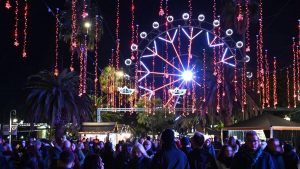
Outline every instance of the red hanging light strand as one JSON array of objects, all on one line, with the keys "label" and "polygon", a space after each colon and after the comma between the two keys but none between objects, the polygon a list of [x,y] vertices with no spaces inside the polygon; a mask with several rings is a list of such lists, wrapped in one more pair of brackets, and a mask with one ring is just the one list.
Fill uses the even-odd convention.
[{"label": "red hanging light strand", "polygon": [[192,0],[188,0],[189,14],[189,24],[191,27],[192,23]]},{"label": "red hanging light strand", "polygon": [[84,43],[84,47],[83,62],[83,77],[82,75],[83,79],[83,86],[82,93],[85,94],[86,92],[86,85],[87,87],[86,82],[87,78],[86,80],[87,68],[87,56],[88,52],[87,41],[87,35],[85,35]]},{"label": "red hanging light strand", "polygon": [[246,7],[246,50],[245,48],[246,52],[250,52],[250,28],[249,30],[250,24],[250,19],[249,4],[249,0],[246,0],[245,9]]},{"label": "red hanging light strand", "polygon": [[286,71],[286,75],[287,85],[287,108],[290,108],[290,84],[289,75],[289,71],[287,67]]},{"label": "red hanging light strand", "polygon": [[277,76],[276,78],[277,63],[276,59],[274,56],[273,63],[273,106],[275,109],[278,103],[277,98]]},{"label": "red hanging light strand", "polygon": [[84,18],[86,18],[88,15],[87,8],[87,4],[86,0],[83,0],[83,8],[82,15],[80,15]]},{"label": "red hanging light strand", "polygon": [[259,50],[259,37],[260,36],[256,35],[256,56],[257,60],[255,61],[257,61],[256,70],[258,72],[256,72],[257,88],[257,93],[260,94],[260,89],[261,91],[260,86],[260,82],[261,84],[260,77],[261,77],[260,70],[260,65]]},{"label": "red hanging light strand", "polygon": [[267,107],[270,107],[270,81],[269,76],[270,78],[269,65],[268,56],[268,52],[269,51],[265,50],[265,67],[266,73],[265,77],[266,85],[265,84],[266,90],[266,101],[265,101],[267,105]]},{"label": "red hanging light strand", "polygon": [[100,29],[98,20],[99,18],[98,14],[96,17],[96,29],[95,34],[96,32],[95,39],[95,59],[94,63],[95,67],[94,69],[95,73],[94,84],[94,93],[95,101],[95,105],[97,105],[97,100],[98,78],[98,61],[99,53],[98,55],[99,45],[99,35]]},{"label": "red hanging light strand", "polygon": [[296,62],[297,57],[296,46],[295,38],[293,37],[292,49],[293,53],[293,100],[294,106],[292,107],[296,108],[297,106],[297,75],[296,71],[297,73],[297,67],[296,69],[297,64],[297,60]]},{"label": "red hanging light strand", "polygon": [[81,44],[80,49],[80,58],[79,56],[80,62],[80,68],[79,83],[79,96],[82,96],[83,92],[83,69],[84,71],[83,64],[84,64],[83,61],[84,63],[83,59],[84,55],[83,57],[83,51],[84,53],[83,48]]},{"label": "red hanging light strand", "polygon": [[59,57],[58,48],[59,44],[58,46],[59,36],[59,10],[57,7],[56,16],[56,24],[55,39],[55,59],[54,74],[56,76],[58,76],[59,72],[58,65],[58,61]]},{"label": "red hanging light strand", "polygon": [[28,19],[28,4],[27,0],[25,0],[24,15],[24,31],[23,29],[24,39],[23,44],[22,57],[25,58],[27,57],[27,35]]},{"label": "red hanging light strand", "polygon": [[14,35],[14,44],[16,47],[19,46],[18,35],[18,27],[19,19],[18,14],[19,6],[18,1],[20,0],[15,0],[15,6],[16,4],[15,9],[15,23],[14,28],[15,26]]},{"label": "red hanging light strand", "polygon": [[163,1],[165,0],[160,0],[160,1],[159,14],[158,12],[159,16],[163,16],[165,13],[164,12],[163,5]]},{"label": "red hanging light strand", "polygon": [[120,39],[119,35],[120,25],[120,0],[117,0],[117,5],[116,20],[116,40],[117,40],[116,44],[117,42],[116,47],[116,69],[119,70],[119,63],[120,47]]},{"label": "red hanging light strand", "polygon": [[[135,7],[134,0],[131,0],[131,45],[134,44],[135,40],[135,27],[134,22],[135,24]],[[134,60],[136,59],[134,55],[134,52],[131,52],[131,59]]]},{"label": "red hanging light strand", "polygon": [[71,34],[71,43],[70,45],[71,49],[70,66],[70,70],[73,71],[74,71],[74,55],[75,49],[77,46],[76,31],[77,33],[77,10],[76,6],[77,0],[72,0],[72,25],[71,29],[72,27]]}]

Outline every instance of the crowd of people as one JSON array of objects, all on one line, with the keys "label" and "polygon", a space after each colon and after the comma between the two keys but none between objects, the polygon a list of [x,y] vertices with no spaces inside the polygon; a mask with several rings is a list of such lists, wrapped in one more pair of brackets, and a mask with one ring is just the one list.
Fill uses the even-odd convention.
[{"label": "crowd of people", "polygon": [[201,132],[195,132],[191,138],[185,137],[175,138],[174,133],[170,128],[163,131],[159,140],[152,140],[151,137],[144,137],[130,141],[121,141],[114,147],[109,140],[104,141],[97,139],[92,139],[86,138],[76,141],[70,141],[65,136],[61,138],[61,143],[55,142],[48,143],[44,140],[35,140],[31,138],[27,142],[24,140],[20,143],[12,147],[9,143],[5,142],[0,136],[0,169],[99,169],[196,169],[298,169],[299,162],[299,158],[296,151],[290,144],[282,143],[276,138],[269,139],[266,143],[261,143],[256,132],[252,131],[247,132],[245,136],[245,142],[242,144],[232,136],[223,140],[223,145],[218,137],[206,139]]}]

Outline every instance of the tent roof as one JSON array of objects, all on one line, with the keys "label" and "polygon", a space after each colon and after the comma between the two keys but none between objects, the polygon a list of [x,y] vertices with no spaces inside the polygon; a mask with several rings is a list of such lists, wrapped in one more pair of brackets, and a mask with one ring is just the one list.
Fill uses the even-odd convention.
[{"label": "tent roof", "polygon": [[254,130],[258,129],[265,130],[269,130],[271,127],[276,130],[300,130],[300,124],[295,122],[288,121],[284,119],[273,115],[267,114],[262,114],[264,115],[257,116],[248,120],[240,122],[240,123],[233,124],[232,126],[226,127],[222,130]]}]

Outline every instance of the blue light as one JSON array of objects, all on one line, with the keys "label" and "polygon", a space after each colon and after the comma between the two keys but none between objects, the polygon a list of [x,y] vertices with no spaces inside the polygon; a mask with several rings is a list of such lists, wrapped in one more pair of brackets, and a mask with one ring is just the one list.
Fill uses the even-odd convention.
[{"label": "blue light", "polygon": [[182,74],[182,76],[183,80],[188,81],[194,80],[193,79],[193,72],[192,72],[188,70],[186,72],[185,70]]}]

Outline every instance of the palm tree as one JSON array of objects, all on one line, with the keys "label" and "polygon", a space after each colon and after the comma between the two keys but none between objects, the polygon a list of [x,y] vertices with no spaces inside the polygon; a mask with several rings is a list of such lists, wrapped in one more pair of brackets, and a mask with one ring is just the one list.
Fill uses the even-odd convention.
[{"label": "palm tree", "polygon": [[30,76],[27,81],[26,90],[26,110],[32,123],[35,122],[46,122],[51,123],[51,125],[55,130],[55,138],[59,143],[61,137],[64,133],[65,125],[70,123],[74,126],[80,125],[80,122],[88,120],[90,118],[92,110],[92,103],[90,99],[87,95],[78,96],[78,77],[75,72],[71,72],[64,70],[56,77],[52,72],[46,71],[42,71],[35,75]]}]

